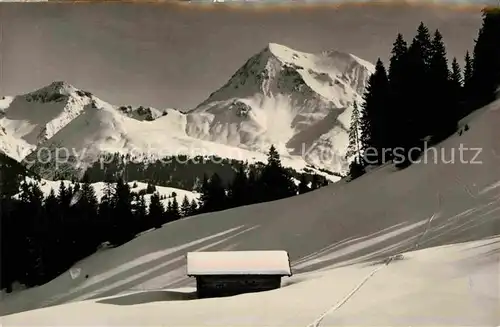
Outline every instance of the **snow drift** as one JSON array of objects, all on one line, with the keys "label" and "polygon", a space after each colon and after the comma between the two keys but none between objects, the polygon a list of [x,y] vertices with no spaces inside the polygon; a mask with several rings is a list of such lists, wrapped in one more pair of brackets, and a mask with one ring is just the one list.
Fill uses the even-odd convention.
[{"label": "snow drift", "polygon": [[25,326],[29,325],[60,326],[76,325],[95,326],[158,326],[167,324],[173,326],[298,326],[310,327],[345,325],[349,326],[468,325],[497,325],[500,318],[498,275],[499,238],[424,250],[405,254],[404,259],[393,261],[388,264],[365,265],[361,264],[332,270],[322,273],[311,273],[293,277],[288,280],[289,285],[277,290],[224,298],[196,300],[193,288],[140,291],[94,300],[74,303],[3,317],[3,323],[9,326]]}]

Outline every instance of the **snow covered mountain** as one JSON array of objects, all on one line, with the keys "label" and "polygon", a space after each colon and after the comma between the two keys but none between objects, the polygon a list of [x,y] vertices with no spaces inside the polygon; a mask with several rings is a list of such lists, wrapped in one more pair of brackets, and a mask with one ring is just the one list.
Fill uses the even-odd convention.
[{"label": "snow covered mountain", "polygon": [[373,65],[353,55],[334,51],[314,54],[297,51],[278,44],[272,43],[249,59],[231,78],[228,82],[188,114],[188,134],[195,137],[264,152],[271,144],[275,144],[281,152],[305,157],[306,161],[316,165],[340,172],[345,166],[344,156],[348,141],[347,132],[350,122],[353,100],[360,101],[368,78],[374,70]]},{"label": "snow covered mountain", "polygon": [[57,134],[95,102],[91,94],[80,90],[62,81],[56,81],[45,87],[29,93],[13,97],[5,97],[1,100],[0,109],[0,123],[3,133],[0,144],[4,153],[20,161],[38,146],[45,143]]},{"label": "snow covered mountain", "polygon": [[[183,113],[173,109],[135,108],[114,106],[85,91],[80,90],[64,82],[54,82],[48,86],[27,94],[9,98],[3,100],[0,124],[3,128],[0,145],[5,153],[18,160],[23,160],[30,166],[37,162],[54,162],[56,157],[60,168],[67,164],[81,168],[88,166],[104,153],[114,153],[129,154],[133,160],[141,161],[182,154],[193,156],[215,156],[252,162],[266,160],[266,154],[190,137],[186,134],[187,116]],[[283,164],[298,170],[305,168],[307,164],[303,159],[284,156]],[[336,180],[337,176],[329,176]]]},{"label": "snow covered mountain", "polygon": [[90,164],[102,153],[115,153],[130,154],[139,160],[156,159],[178,154],[215,156],[252,162],[265,160],[265,155],[272,143],[279,148],[285,165],[300,170],[314,166],[340,172],[346,169],[344,155],[347,144],[347,133],[353,100],[359,100],[366,84],[367,79],[373,70],[372,65],[352,55],[333,51],[315,55],[296,51],[278,44],[269,44],[266,48],[254,56],[222,87],[201,104],[187,113],[172,109],[159,109],[144,107],[114,106],[85,91],[78,89],[67,83],[58,81],[33,92],[13,97],[5,97],[0,102],[0,149],[15,159],[43,160],[72,157],[78,164]]}]

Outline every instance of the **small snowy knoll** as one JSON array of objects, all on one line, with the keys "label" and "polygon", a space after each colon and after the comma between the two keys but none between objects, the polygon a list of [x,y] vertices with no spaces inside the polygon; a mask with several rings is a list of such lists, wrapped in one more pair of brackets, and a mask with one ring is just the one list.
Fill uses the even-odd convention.
[{"label": "small snowy knoll", "polygon": [[[407,253],[393,260],[380,263],[359,264],[318,273],[306,273],[285,279],[284,287],[272,291],[234,296],[226,298],[197,300],[193,289],[163,290],[132,292],[122,295],[41,309],[3,317],[3,323],[8,326],[44,325],[49,326],[66,326],[75,324],[90,326],[158,326],[162,325],[175,326],[302,326],[307,327],[347,325],[351,326],[448,325],[494,325],[500,321],[500,294],[499,279],[500,237],[487,240],[453,245]],[[100,276],[102,280],[110,276]]]},{"label": "small snowy knoll", "polygon": [[[169,201],[173,201],[174,196],[179,204],[181,204],[185,196],[186,196],[190,202],[199,199],[199,194],[194,192],[176,188],[160,186],[155,186],[156,192],[161,196],[165,196],[165,199],[161,200],[165,208]],[[67,187],[71,185],[72,181],[51,181],[42,179],[40,183],[38,183],[45,197],[50,194],[51,188],[57,195],[61,182]],[[94,189],[98,202],[104,196],[107,185],[103,182],[97,182],[91,184]],[[138,193],[142,190],[147,190],[147,184],[145,183],[134,181],[128,182],[128,183],[132,192]],[[145,194],[144,197],[146,203],[148,206],[152,194]]]},{"label": "small snowy knoll", "polygon": [[[389,256],[404,252],[436,246],[483,239],[500,234],[500,146],[496,131],[500,121],[500,100],[467,119],[468,130],[450,137],[435,149],[429,149],[426,160],[399,171],[388,165],[375,170],[349,183],[341,182],[295,197],[195,216],[164,225],[161,229],[147,233],[117,248],[104,250],[75,264],[74,268],[81,269],[81,277],[72,280],[69,272],[42,286],[8,295],[1,303],[0,314],[6,314],[75,301],[112,296],[136,290],[154,290],[193,286],[193,281],[186,277],[185,256],[187,252],[206,250],[285,250],[289,252],[294,274],[385,259]],[[323,297],[331,303],[337,302],[333,292],[348,293],[370,270],[364,271],[337,269],[332,288],[317,290],[314,298],[284,296],[296,306],[284,305],[291,318],[296,314],[308,314],[313,307],[321,311],[326,309],[318,299]],[[410,287],[430,289],[435,281],[429,276],[429,285],[424,274],[414,275],[404,269],[398,277],[394,276],[395,284],[385,283],[371,299],[375,306],[379,298],[389,301],[386,289],[399,289],[401,296],[406,296]],[[477,306],[472,302],[467,306],[457,302],[447,310],[457,315]],[[254,310],[246,311],[236,303],[230,306],[236,316],[249,317],[258,315]],[[148,313],[149,319],[163,318],[165,323],[175,323],[175,313],[169,321],[170,315],[162,311]],[[270,318],[278,316],[269,305],[258,312]],[[183,318],[186,324],[197,324],[186,319],[196,319],[198,311],[193,310]],[[231,311],[224,305],[219,305],[219,309],[204,308],[205,312]],[[344,289],[342,277],[348,281],[357,275],[356,282]],[[110,317],[116,312],[123,312],[117,306],[108,307]],[[397,313],[388,306],[379,315]],[[261,304],[268,303],[256,295],[249,295]],[[436,292],[427,294],[431,298],[440,294],[436,286]],[[136,321],[131,314],[128,324]],[[71,316],[67,320],[61,318],[60,322],[69,323]],[[427,302],[422,300],[420,308],[424,308]],[[440,278],[435,285],[444,285]],[[298,325],[299,321],[292,321],[288,324]],[[436,267],[433,262],[426,270]],[[447,162],[454,155],[454,163]],[[433,320],[435,325],[442,325],[439,321]],[[136,309],[126,308],[136,314]],[[94,319],[89,314],[84,319]],[[198,317],[207,318],[202,312]],[[320,313],[315,311],[310,318]],[[213,316],[220,319],[220,313]]]}]

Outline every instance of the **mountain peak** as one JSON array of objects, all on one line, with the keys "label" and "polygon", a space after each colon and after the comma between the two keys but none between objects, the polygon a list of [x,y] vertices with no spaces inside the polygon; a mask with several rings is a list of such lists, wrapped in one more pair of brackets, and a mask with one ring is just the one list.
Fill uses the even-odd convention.
[{"label": "mountain peak", "polygon": [[291,48],[281,44],[270,42],[262,52],[267,53],[281,62],[285,64],[288,63],[295,63],[293,62],[302,57],[307,57],[308,53],[305,53]]},{"label": "mountain peak", "polygon": [[[343,171],[347,136],[346,129],[350,122],[353,101],[361,100],[367,81],[373,70],[373,65],[350,54],[334,50],[319,53],[299,51],[277,43],[270,42],[241,66],[222,87],[214,92],[200,105],[189,112],[191,120],[200,122],[191,125],[188,134],[193,137],[265,152],[271,144],[279,145],[285,155],[296,155],[302,152],[301,147],[306,144],[310,149],[306,159],[310,163],[337,171]],[[325,159],[323,155],[324,151],[329,151],[335,159]],[[204,118],[195,117],[196,113],[202,113]]]},{"label": "mountain peak", "polygon": [[27,102],[31,102],[36,101],[44,103],[53,102],[59,102],[64,101],[69,98],[92,98],[92,93],[78,89],[72,85],[64,81],[55,81],[50,84],[36,90],[23,95]]},{"label": "mountain peak", "polygon": [[271,43],[268,44],[266,48],[268,50],[272,53],[276,55],[277,55],[283,52],[290,51],[296,51],[286,46],[276,43],[271,42]]},{"label": "mountain peak", "polygon": [[267,58],[271,57],[286,65],[294,67],[300,67],[308,69],[315,69],[319,66],[327,70],[333,68],[340,73],[344,72],[355,66],[362,66],[371,73],[373,73],[375,68],[373,64],[354,55],[353,54],[336,50],[327,50],[317,53],[306,52],[297,50],[281,44],[270,42],[260,54],[267,54]]},{"label": "mountain peak", "polygon": [[67,96],[77,91],[77,88],[76,88],[72,85],[64,81],[55,81],[50,84],[34,91],[29,94],[52,94],[65,95]]}]

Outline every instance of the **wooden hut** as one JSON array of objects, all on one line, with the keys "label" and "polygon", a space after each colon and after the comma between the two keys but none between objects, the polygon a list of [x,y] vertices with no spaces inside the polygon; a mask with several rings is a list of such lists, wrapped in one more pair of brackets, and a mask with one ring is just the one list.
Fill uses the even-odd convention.
[{"label": "wooden hut", "polygon": [[285,251],[218,251],[214,252],[189,252],[187,255],[187,276],[196,278],[197,294],[199,298],[229,296],[238,294],[276,289],[281,286],[281,278],[284,276],[292,276],[288,253]]}]

